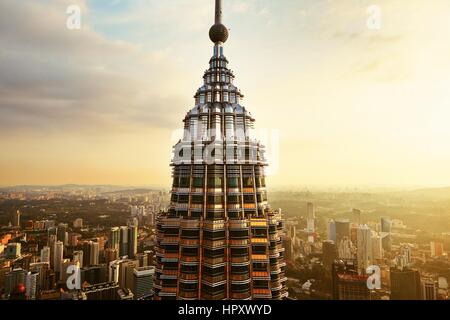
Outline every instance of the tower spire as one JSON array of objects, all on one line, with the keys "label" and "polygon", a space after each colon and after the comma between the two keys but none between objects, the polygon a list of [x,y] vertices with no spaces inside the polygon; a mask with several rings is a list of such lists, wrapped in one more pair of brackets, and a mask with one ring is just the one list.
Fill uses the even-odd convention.
[{"label": "tower spire", "polygon": [[222,17],[223,13],[222,8],[222,0],[216,0],[215,9],[215,24],[222,24]]},{"label": "tower spire", "polygon": [[223,24],[222,19],[223,14],[222,5],[222,0],[215,0],[215,23],[211,28],[209,32],[209,35],[212,42],[216,44],[222,44],[226,42],[228,38],[229,35],[228,30]]}]

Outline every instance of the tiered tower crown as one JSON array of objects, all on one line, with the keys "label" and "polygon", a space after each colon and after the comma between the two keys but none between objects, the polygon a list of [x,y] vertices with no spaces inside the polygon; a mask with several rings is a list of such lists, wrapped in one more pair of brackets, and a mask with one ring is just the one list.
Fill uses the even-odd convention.
[{"label": "tiered tower crown", "polygon": [[[254,164],[265,165],[265,148],[255,139],[254,128],[255,120],[250,112],[241,105],[244,97],[240,89],[236,87],[234,83],[235,77],[233,71],[228,68],[228,61],[224,54],[223,43],[228,39],[228,31],[222,23],[222,0],[216,0],[216,15],[215,22],[210,31],[211,38],[214,43],[213,55],[209,63],[209,69],[205,71],[203,78],[203,84],[197,91],[195,95],[195,106],[187,114],[184,120],[184,132],[183,139],[175,146],[173,165],[190,164]],[[222,29],[227,31],[221,34]]]}]

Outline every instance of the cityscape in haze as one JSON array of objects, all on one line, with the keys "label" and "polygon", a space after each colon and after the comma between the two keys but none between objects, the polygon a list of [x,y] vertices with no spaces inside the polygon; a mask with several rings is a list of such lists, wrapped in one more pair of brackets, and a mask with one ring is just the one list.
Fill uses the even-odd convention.
[{"label": "cityscape in haze", "polygon": [[[315,190],[304,189],[296,191],[280,191],[269,193],[270,204],[283,208],[282,215],[285,222],[283,241],[285,252],[288,299],[309,300],[334,299],[340,300],[369,299],[441,300],[448,299],[448,282],[450,275],[448,255],[450,243],[449,220],[450,202],[447,196],[449,189],[430,189],[387,192],[383,191]],[[0,190],[1,276],[2,299],[89,299],[154,299],[154,276],[157,263],[157,215],[170,207],[170,189],[151,189],[105,186],[68,186],[4,188]],[[62,271],[79,262],[82,290],[68,290],[66,286],[67,277]],[[379,290],[367,290],[367,276],[362,271],[369,265],[379,265],[381,286]],[[23,292],[15,292],[19,283],[23,284]],[[55,263],[60,265],[61,270],[55,270]],[[61,250],[61,255],[55,254],[55,250]]]},{"label": "cityscape in haze", "polygon": [[[439,0],[433,5],[414,0],[406,8],[397,1],[325,1],[212,0],[128,1],[71,0],[20,2],[7,0],[0,2],[0,114],[0,151],[0,300],[175,300],[188,302],[195,300],[450,300],[450,172],[447,168],[450,158],[447,95],[450,44],[429,35],[435,28],[449,23],[442,11],[450,9],[449,1]],[[427,42],[430,53],[421,47]],[[449,35],[445,27],[440,37]]]}]

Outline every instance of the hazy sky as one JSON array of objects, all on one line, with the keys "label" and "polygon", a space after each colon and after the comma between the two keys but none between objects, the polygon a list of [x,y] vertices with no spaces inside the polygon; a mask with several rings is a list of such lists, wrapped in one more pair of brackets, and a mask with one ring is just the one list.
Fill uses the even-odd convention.
[{"label": "hazy sky", "polygon": [[[224,0],[225,23],[231,30],[225,53],[237,78],[237,84],[246,96],[244,103],[257,119],[257,128],[280,131],[278,174],[269,177],[270,186],[301,185],[450,185],[450,18],[450,1],[446,0]],[[170,163],[173,132],[181,127],[186,112],[193,107],[193,95],[198,88],[213,51],[207,33],[213,21],[214,0],[35,0],[31,1],[1,0],[0,6],[0,185],[84,183],[170,186]],[[67,5],[76,3],[82,7],[82,30],[66,29]],[[381,9],[381,30],[369,30],[367,7],[374,3]]]}]

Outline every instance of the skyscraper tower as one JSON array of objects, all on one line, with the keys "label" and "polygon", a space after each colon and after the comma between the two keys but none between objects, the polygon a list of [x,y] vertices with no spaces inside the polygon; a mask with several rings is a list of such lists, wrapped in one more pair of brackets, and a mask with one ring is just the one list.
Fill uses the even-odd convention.
[{"label": "skyscraper tower", "polygon": [[68,228],[68,224],[64,223],[60,223],[57,228],[57,241],[61,241],[65,246],[68,244],[68,231],[67,233]]},{"label": "skyscraper tower", "polygon": [[128,256],[129,242],[128,236],[129,237],[128,227],[127,226],[124,226],[120,227],[120,247],[119,254],[122,258],[122,256]]},{"label": "skyscraper tower", "polygon": [[392,243],[392,223],[390,219],[385,217],[381,217],[381,229],[382,243],[383,249],[387,251],[391,251]]},{"label": "skyscraper tower", "polygon": [[114,228],[111,228],[108,241],[108,247],[111,249],[116,249],[119,253],[120,249],[120,228],[116,227],[112,227]]},{"label": "skyscraper tower", "polygon": [[54,269],[55,273],[60,273],[62,268],[62,264],[64,256],[63,252],[64,250],[64,244],[60,241],[56,241],[54,244],[54,253],[53,257],[54,265]]},{"label": "skyscraper tower", "polygon": [[229,37],[228,29],[222,24],[222,0],[216,0],[215,24],[210,28],[209,36],[215,46],[209,69],[204,74],[204,84],[195,95],[195,106],[184,118],[184,136],[174,148],[173,171],[173,187],[169,211],[159,215],[157,222],[157,258],[154,283],[155,299],[215,300],[230,299],[281,299],[287,296],[284,257],[281,235],[283,224],[280,213],[271,211],[268,205],[264,169],[267,164],[264,158],[264,146],[252,136],[255,121],[250,112],[240,104],[244,95],[234,84],[234,74],[228,67],[228,61],[224,54],[223,46]]},{"label": "skyscraper tower", "polygon": [[17,211],[13,213],[12,218],[12,226],[15,227],[20,227],[20,224],[21,214],[19,210],[17,210]]},{"label": "skyscraper tower", "polygon": [[366,225],[360,225],[357,230],[357,257],[358,269],[361,274],[365,274],[367,268],[373,261],[372,237],[372,232],[370,228]]},{"label": "skyscraper tower", "polygon": [[315,211],[314,204],[310,202],[308,202],[307,205],[307,226],[308,242],[310,243],[314,243],[315,223]]},{"label": "skyscraper tower", "polygon": [[129,225],[128,228],[128,254],[129,258],[135,258],[136,254],[137,254],[138,244],[138,227],[135,223],[134,225]]}]

